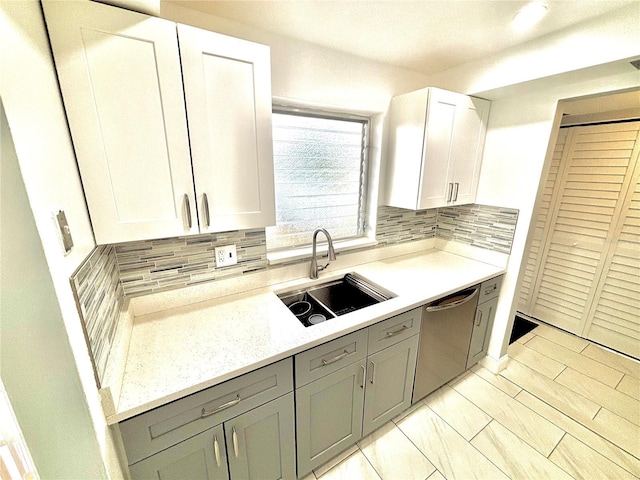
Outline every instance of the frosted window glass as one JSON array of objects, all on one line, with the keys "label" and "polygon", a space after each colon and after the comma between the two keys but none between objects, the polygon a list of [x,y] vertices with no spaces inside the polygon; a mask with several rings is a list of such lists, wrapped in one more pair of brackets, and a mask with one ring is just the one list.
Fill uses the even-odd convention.
[{"label": "frosted window glass", "polygon": [[364,150],[367,121],[329,118],[273,112],[273,134],[276,206],[276,226],[266,228],[267,243],[269,250],[289,248],[311,244],[313,230],[318,227],[326,227],[334,240],[363,236],[363,201],[365,189],[365,161]]}]

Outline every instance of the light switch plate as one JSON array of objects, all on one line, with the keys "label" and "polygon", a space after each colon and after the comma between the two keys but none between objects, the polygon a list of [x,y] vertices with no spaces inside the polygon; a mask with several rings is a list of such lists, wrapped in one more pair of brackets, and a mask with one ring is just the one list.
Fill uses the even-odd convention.
[{"label": "light switch plate", "polygon": [[67,255],[71,250],[73,246],[73,240],[71,234],[70,229],[68,225],[65,213],[63,210],[59,210],[53,214],[58,227],[60,237],[64,251],[64,254]]},{"label": "light switch plate", "polygon": [[237,253],[235,245],[227,245],[229,246],[216,247],[215,249],[216,267],[222,267],[237,264]]}]

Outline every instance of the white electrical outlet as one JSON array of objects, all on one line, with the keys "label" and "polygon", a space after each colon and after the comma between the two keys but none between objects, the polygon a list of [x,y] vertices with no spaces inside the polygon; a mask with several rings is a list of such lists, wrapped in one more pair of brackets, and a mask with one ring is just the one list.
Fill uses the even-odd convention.
[{"label": "white electrical outlet", "polygon": [[221,267],[226,266],[233,265],[237,264],[237,254],[235,245],[227,245],[229,246],[216,247],[215,249],[216,267]]}]

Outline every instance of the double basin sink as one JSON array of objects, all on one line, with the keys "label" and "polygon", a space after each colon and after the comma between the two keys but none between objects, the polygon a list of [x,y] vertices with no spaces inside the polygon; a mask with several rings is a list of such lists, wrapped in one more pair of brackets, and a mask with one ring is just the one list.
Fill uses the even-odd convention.
[{"label": "double basin sink", "polygon": [[337,317],[387,300],[396,295],[355,273],[349,273],[340,278],[300,289],[279,293],[278,297],[291,311],[305,327],[311,326]]}]

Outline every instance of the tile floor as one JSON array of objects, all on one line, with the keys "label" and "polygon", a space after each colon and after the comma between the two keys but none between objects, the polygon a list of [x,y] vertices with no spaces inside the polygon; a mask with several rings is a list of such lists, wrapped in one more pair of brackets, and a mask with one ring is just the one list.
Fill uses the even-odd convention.
[{"label": "tile floor", "polygon": [[307,476],[305,480],[399,479],[406,480],[470,479],[474,478],[499,479],[617,479],[640,478],[640,363],[557,329],[542,324],[509,347],[510,360],[506,369],[497,376],[478,365],[424,399],[409,410],[334,459]]}]

